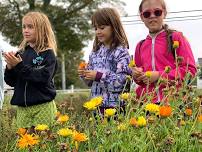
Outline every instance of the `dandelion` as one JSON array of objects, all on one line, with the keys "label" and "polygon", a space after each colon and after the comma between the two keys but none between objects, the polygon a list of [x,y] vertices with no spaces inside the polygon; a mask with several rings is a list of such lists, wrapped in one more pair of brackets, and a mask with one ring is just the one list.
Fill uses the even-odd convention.
[{"label": "dandelion", "polygon": [[170,116],[172,112],[172,108],[169,106],[162,106],[161,108],[160,106],[159,113],[161,117],[169,117]]},{"label": "dandelion", "polygon": [[131,60],[129,64],[130,69],[131,68],[136,66],[135,61],[136,60]]},{"label": "dandelion", "polygon": [[123,131],[127,129],[127,125],[123,123],[122,123],[118,125],[117,128],[118,130]]},{"label": "dandelion", "polygon": [[143,116],[140,116],[139,118],[138,116],[137,125],[140,127],[146,126],[146,120]]},{"label": "dandelion", "polygon": [[17,134],[21,136],[25,134],[27,131],[27,129],[23,128],[19,128],[17,132]]},{"label": "dandelion", "polygon": [[107,117],[115,115],[116,111],[116,109],[110,108],[108,109],[106,109],[105,112],[105,116],[107,116]]},{"label": "dandelion", "polygon": [[185,108],[185,113],[187,116],[191,116],[192,114],[192,109],[188,108],[186,110]]},{"label": "dandelion", "polygon": [[147,78],[151,78],[152,72],[153,71],[147,71],[146,70],[145,75]]},{"label": "dandelion", "polygon": [[61,123],[64,123],[68,121],[69,120],[69,116],[67,115],[61,115],[59,116],[57,121]]},{"label": "dandelion", "polygon": [[155,113],[159,112],[159,106],[155,104],[151,103],[150,103],[145,106],[145,110],[151,112],[151,113]]},{"label": "dandelion", "polygon": [[179,48],[179,41],[174,41],[173,44],[173,48],[175,49]]},{"label": "dandelion", "polygon": [[40,124],[36,126],[35,129],[35,130],[42,131],[48,130],[48,126],[44,124]]},{"label": "dandelion", "polygon": [[26,134],[24,135],[19,139],[17,143],[17,147],[21,148],[19,149],[24,149],[29,147],[32,146],[33,146],[39,143],[39,141],[38,136],[37,136],[33,134],[34,135]]},{"label": "dandelion", "polygon": [[85,69],[87,65],[87,63],[83,61],[83,63],[82,61],[79,65],[79,69]]},{"label": "dandelion", "polygon": [[137,122],[136,117],[135,119],[134,117],[130,119],[129,124],[133,126],[137,126]]},{"label": "dandelion", "polygon": [[67,128],[63,128],[61,129],[56,133],[59,135],[65,137],[69,136],[73,134],[72,130]]},{"label": "dandelion", "polygon": [[167,74],[171,71],[171,67],[170,66],[166,66],[164,70],[166,74],[167,72]]},{"label": "dandelion", "polygon": [[124,101],[128,101],[130,97],[130,93],[123,93],[120,95],[120,99],[123,99]]}]

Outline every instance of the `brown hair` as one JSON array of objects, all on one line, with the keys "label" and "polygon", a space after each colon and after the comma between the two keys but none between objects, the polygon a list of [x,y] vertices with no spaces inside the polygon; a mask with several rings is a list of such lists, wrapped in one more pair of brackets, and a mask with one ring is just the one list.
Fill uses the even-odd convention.
[{"label": "brown hair", "polygon": [[[26,18],[30,18],[32,20],[34,27],[34,28],[36,32],[36,36],[35,49],[40,52],[50,48],[51,50],[52,48],[56,56],[57,45],[54,33],[52,29],[51,23],[50,22],[48,18],[44,13],[40,12],[29,12],[23,17],[22,21],[23,20]],[[27,43],[24,38],[20,45],[20,49],[24,50],[25,46],[26,48]]]},{"label": "brown hair", "polygon": [[[92,23],[93,26],[95,27],[104,25],[111,26],[112,28],[112,35],[113,39],[111,44],[110,49],[113,49],[120,45],[121,45],[124,47],[129,48],[129,46],[127,38],[121,22],[120,17],[118,13],[115,9],[111,8],[101,8],[103,9],[98,9],[93,15],[91,19]],[[93,46],[93,51],[97,51],[100,48],[101,44],[98,40],[97,36],[96,35]]]},{"label": "brown hair", "polygon": [[[173,52],[172,43],[172,39],[170,38],[173,32],[177,30],[170,29],[168,25],[166,24],[164,24],[163,26],[163,30],[164,29],[166,33],[167,45],[167,50],[170,52],[175,53]],[[160,4],[161,2],[162,7],[164,10],[167,15],[167,8],[166,4],[164,0],[159,0]],[[142,11],[142,7],[144,2],[148,1],[149,0],[142,0],[139,6],[139,13],[143,12]]]}]

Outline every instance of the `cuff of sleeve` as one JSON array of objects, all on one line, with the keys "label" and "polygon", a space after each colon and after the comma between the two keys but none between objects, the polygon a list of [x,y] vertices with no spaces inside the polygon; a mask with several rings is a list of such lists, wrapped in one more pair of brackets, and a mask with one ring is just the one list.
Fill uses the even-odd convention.
[{"label": "cuff of sleeve", "polygon": [[96,75],[95,81],[99,82],[102,77],[103,73],[99,72],[97,72]]},{"label": "cuff of sleeve", "polygon": [[23,66],[23,62],[22,61],[15,66],[15,70],[17,70],[17,71],[21,69]]}]

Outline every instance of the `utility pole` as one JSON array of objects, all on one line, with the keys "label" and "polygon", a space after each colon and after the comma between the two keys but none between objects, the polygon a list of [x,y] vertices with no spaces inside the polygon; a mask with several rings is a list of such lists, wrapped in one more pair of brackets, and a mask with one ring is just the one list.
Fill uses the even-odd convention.
[{"label": "utility pole", "polygon": [[63,52],[62,57],[62,62],[61,66],[62,78],[62,90],[66,90],[66,79],[65,74],[66,76],[65,67],[65,56]]}]

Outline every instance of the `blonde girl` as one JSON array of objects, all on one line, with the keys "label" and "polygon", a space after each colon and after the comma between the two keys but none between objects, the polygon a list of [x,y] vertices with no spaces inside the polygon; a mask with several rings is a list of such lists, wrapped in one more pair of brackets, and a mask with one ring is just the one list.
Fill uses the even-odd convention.
[{"label": "blonde girl", "polygon": [[22,28],[23,40],[19,47],[19,51],[17,53],[11,52],[5,53],[4,56],[7,63],[5,73],[5,82],[10,86],[14,87],[14,93],[10,103],[13,105],[17,105],[17,127],[29,128],[38,124],[45,124],[50,126],[54,123],[54,119],[56,111],[56,107],[54,101],[56,94],[55,85],[54,87],[53,78],[57,68],[56,53],[57,47],[55,38],[50,22],[48,18],[44,13],[38,12],[29,12],[23,17],[22,22]]}]

